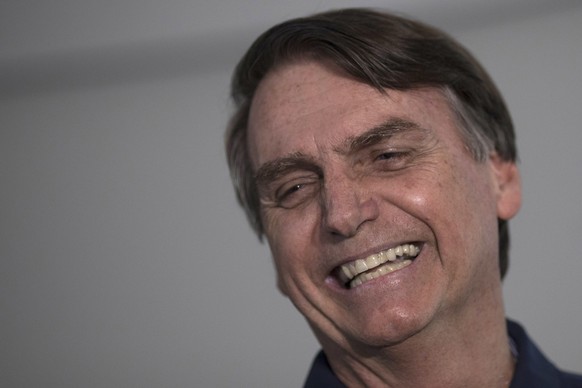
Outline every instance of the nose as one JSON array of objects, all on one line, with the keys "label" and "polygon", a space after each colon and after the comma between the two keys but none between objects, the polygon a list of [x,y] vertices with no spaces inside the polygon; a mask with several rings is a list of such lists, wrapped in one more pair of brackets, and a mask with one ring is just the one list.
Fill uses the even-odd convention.
[{"label": "nose", "polygon": [[355,236],[363,224],[377,218],[379,214],[379,210],[378,205],[371,192],[364,187],[358,180],[354,180],[347,177],[340,177],[336,176],[325,182],[324,189],[322,193],[322,221],[324,230],[332,235],[347,238]]}]

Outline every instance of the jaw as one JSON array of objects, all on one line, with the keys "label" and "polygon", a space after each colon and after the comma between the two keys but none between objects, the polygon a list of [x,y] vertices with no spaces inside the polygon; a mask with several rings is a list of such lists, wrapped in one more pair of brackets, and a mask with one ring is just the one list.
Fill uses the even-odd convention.
[{"label": "jaw", "polygon": [[[309,301],[301,297],[303,303],[295,304],[314,328],[322,333],[317,337],[329,335],[333,342],[344,342],[345,346],[353,347],[344,341],[375,347],[392,345],[408,338],[428,323],[438,308],[440,298],[444,291],[443,283],[433,276],[439,269],[434,265],[439,263],[432,256],[425,243],[412,243],[415,249],[411,256],[404,254],[391,261],[387,261],[353,276],[347,283],[340,280],[341,264],[327,278],[319,299]],[[384,272],[386,267],[393,270],[374,278],[374,272]],[[307,297],[302,287],[293,287]],[[347,266],[355,265],[355,260],[342,265]],[[313,304],[317,306],[314,313]],[[296,293],[293,299],[298,300]],[[343,280],[347,277],[344,273]]]}]

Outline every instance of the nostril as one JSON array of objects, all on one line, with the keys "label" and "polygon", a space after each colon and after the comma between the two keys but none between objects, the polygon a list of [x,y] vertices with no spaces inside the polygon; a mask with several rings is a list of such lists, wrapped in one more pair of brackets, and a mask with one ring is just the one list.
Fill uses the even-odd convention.
[{"label": "nostril", "polygon": [[335,237],[339,237],[343,235],[337,231],[333,230],[331,230],[330,234]]},{"label": "nostril", "polygon": [[328,218],[324,220],[326,228],[332,236],[343,237],[350,237],[354,236],[357,232],[360,223],[358,220],[359,217],[355,217],[352,213],[347,215],[339,216],[332,219]]}]

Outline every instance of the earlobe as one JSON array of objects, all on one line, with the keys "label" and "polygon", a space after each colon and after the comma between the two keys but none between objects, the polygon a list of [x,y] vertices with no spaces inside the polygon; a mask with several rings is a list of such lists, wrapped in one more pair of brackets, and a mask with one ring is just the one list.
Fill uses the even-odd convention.
[{"label": "earlobe", "polygon": [[503,160],[497,153],[493,153],[490,157],[490,162],[493,170],[495,182],[497,190],[497,214],[499,219],[508,220],[515,216],[519,210],[521,205],[521,182],[519,170],[515,162],[510,160]]}]

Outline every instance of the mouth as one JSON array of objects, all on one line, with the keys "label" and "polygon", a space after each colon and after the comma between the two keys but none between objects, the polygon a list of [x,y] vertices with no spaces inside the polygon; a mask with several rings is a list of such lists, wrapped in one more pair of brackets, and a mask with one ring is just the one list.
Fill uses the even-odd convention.
[{"label": "mouth", "polygon": [[337,275],[341,284],[348,289],[357,287],[372,280],[404,268],[412,263],[412,262],[418,255],[421,249],[420,244],[414,243],[407,243],[371,255],[365,258],[356,260],[337,267]]}]

